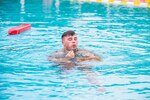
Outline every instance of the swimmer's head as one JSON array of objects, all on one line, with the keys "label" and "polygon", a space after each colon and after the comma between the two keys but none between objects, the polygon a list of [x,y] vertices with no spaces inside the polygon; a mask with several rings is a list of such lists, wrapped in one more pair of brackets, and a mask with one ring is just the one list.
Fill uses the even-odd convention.
[{"label": "swimmer's head", "polygon": [[77,36],[75,32],[73,31],[68,31],[64,32],[61,38],[62,39],[62,43],[64,47],[64,49],[69,50],[67,51],[74,50],[77,48],[78,42]]}]

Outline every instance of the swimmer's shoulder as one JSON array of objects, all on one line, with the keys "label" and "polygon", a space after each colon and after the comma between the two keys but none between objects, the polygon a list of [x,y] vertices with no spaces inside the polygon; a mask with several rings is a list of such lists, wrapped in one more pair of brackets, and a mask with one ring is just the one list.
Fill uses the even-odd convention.
[{"label": "swimmer's shoulder", "polygon": [[97,54],[89,50],[82,48],[78,48],[78,54],[82,55],[83,56],[99,56]]},{"label": "swimmer's shoulder", "polygon": [[77,48],[78,53],[79,52],[84,51],[88,51],[86,49],[82,48]]},{"label": "swimmer's shoulder", "polygon": [[77,49],[78,53],[87,53],[92,52],[83,48],[79,48]]},{"label": "swimmer's shoulder", "polygon": [[65,54],[64,49],[59,49],[61,50],[58,50],[54,52],[49,56],[53,57],[64,57]]}]

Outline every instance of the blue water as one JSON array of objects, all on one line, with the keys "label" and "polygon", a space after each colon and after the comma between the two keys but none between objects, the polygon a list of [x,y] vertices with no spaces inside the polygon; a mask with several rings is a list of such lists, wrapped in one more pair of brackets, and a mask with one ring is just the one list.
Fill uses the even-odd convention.
[{"label": "blue water", "polygon": [[[118,5],[119,6],[90,2],[81,2],[78,0],[0,0],[0,100],[149,100],[150,98],[150,9],[148,8],[129,7]],[[77,68],[73,68],[69,70],[62,69],[61,67],[47,60],[48,56],[53,52],[61,48],[62,48],[60,36],[63,32],[69,30],[74,30],[78,35],[80,48],[84,48],[98,54],[104,60],[101,62],[90,62],[85,64],[93,66],[89,74],[94,74],[93,79],[99,82],[106,90],[105,92],[98,91],[97,87],[93,86],[88,80],[88,76],[81,70]],[[11,28],[19,25],[23,23],[30,23],[32,26],[30,30],[20,34],[8,36],[6,32]]]}]

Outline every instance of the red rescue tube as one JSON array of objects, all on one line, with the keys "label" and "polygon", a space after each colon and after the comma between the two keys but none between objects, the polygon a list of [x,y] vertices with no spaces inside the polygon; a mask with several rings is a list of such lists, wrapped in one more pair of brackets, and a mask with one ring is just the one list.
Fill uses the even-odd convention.
[{"label": "red rescue tube", "polygon": [[30,29],[31,27],[31,25],[29,24],[22,24],[22,25],[9,29],[8,32],[9,35],[13,35],[20,34],[20,33]]}]

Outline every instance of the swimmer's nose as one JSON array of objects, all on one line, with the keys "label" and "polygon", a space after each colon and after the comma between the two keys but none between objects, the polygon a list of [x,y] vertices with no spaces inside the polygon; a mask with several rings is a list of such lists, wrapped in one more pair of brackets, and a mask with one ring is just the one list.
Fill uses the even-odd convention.
[{"label": "swimmer's nose", "polygon": [[75,39],[74,41],[73,39],[72,43],[76,43]]}]

